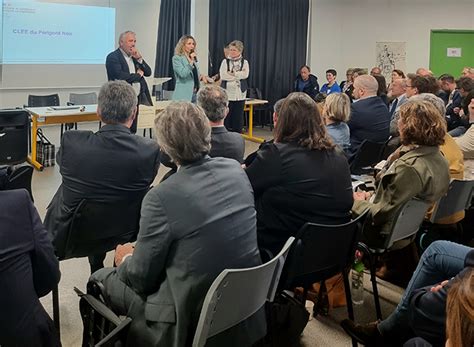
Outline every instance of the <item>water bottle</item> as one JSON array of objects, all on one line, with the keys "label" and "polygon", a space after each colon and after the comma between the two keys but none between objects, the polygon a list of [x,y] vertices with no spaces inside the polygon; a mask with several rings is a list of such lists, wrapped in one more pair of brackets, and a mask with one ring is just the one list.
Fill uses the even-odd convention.
[{"label": "water bottle", "polygon": [[364,300],[364,288],[363,284],[364,266],[360,258],[356,257],[351,274],[351,291],[352,301],[354,305],[359,305],[363,304]]}]

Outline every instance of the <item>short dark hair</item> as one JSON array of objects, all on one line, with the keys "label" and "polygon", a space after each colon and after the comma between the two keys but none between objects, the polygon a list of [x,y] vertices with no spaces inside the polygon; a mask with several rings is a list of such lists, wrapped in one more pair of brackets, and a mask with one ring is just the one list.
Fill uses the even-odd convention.
[{"label": "short dark hair", "polygon": [[326,69],[326,74],[329,73],[330,73],[335,76],[337,76],[337,73],[335,69],[328,69],[327,71]]},{"label": "short dark hair", "polygon": [[218,85],[211,84],[203,87],[198,91],[197,96],[197,102],[199,106],[203,109],[206,115],[211,122],[217,122],[225,118],[228,104],[228,97],[226,91]]},{"label": "short dark hair", "polygon": [[457,88],[460,89],[464,89],[464,91],[469,92],[473,91],[474,89],[474,80],[469,77],[462,77],[457,80]]},{"label": "short dark hair", "polygon": [[444,74],[440,76],[439,79],[440,80],[443,82],[454,83],[455,81],[455,80],[454,76],[448,74]]},{"label": "short dark hair", "polygon": [[431,76],[421,76],[413,74],[408,74],[407,78],[411,80],[412,84],[412,87],[416,88],[418,92],[418,94],[425,93],[430,93],[435,94],[438,92],[439,88],[436,78],[435,78]]},{"label": "short dark hair", "polygon": [[309,66],[307,65],[302,65],[299,70],[300,71],[304,68],[308,69],[309,72],[311,72],[311,70]]},{"label": "short dark hair", "polygon": [[393,69],[392,72],[394,72],[403,78],[405,78],[406,77],[403,71],[399,69]]},{"label": "short dark hair", "polygon": [[313,150],[325,150],[334,148],[334,145],[327,135],[326,128],[323,119],[320,114],[316,103],[311,97],[304,93],[299,92],[295,92],[288,95],[285,99],[281,108],[275,128],[275,142],[284,143],[295,143],[300,147],[304,147]]}]

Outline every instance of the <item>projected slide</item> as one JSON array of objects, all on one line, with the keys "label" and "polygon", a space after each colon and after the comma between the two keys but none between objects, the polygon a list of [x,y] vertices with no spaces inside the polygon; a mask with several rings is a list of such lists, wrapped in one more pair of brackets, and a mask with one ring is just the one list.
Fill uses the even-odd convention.
[{"label": "projected slide", "polygon": [[3,64],[104,64],[106,55],[114,50],[115,24],[115,9],[106,7],[97,7],[33,1],[13,1],[3,0]]}]

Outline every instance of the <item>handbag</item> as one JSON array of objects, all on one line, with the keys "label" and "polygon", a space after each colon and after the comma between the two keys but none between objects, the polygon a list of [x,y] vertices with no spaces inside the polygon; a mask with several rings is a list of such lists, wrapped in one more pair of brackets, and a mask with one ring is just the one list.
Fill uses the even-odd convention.
[{"label": "handbag", "polygon": [[274,301],[266,303],[267,335],[253,347],[285,347],[297,345],[301,335],[309,320],[309,313],[301,302],[284,291],[276,294]]},{"label": "handbag", "polygon": [[43,133],[42,129],[37,129],[37,148],[36,153],[37,161],[44,167],[50,167],[55,165],[55,145],[51,143]]}]

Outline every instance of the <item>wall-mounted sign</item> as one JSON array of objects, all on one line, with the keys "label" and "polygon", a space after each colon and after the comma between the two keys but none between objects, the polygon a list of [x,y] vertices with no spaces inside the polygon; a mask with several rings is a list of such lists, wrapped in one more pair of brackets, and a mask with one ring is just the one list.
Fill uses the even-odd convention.
[{"label": "wall-mounted sign", "polygon": [[461,57],[462,53],[462,48],[447,48],[447,57]]}]

